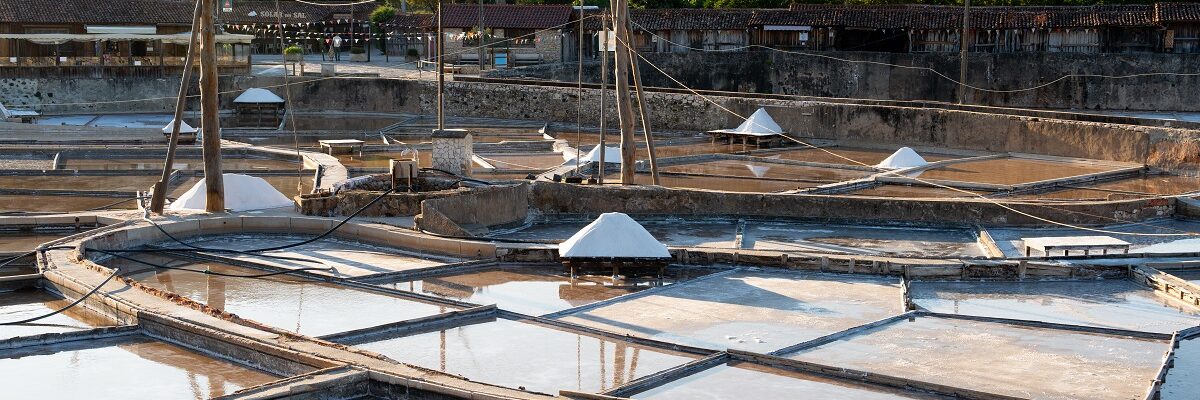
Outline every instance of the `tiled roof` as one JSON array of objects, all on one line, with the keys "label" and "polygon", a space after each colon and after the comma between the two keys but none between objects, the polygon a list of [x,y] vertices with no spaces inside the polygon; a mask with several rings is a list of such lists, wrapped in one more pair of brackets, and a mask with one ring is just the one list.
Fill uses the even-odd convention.
[{"label": "tiled roof", "polygon": [[284,0],[278,1],[278,10],[274,1],[258,1],[244,0],[242,1],[234,1],[234,11],[227,13],[223,12],[219,13],[219,17],[222,22],[243,24],[258,23],[275,24],[281,18],[283,23],[298,23],[322,21],[332,14],[333,7],[329,7]]},{"label": "tiled roof", "polygon": [[393,24],[399,29],[416,30],[425,30],[434,26],[433,14],[411,14],[409,15],[396,15],[391,22]]},{"label": "tiled roof", "polygon": [[[956,29],[962,26],[962,8],[955,6],[908,5],[882,6],[807,5],[794,5],[788,10],[767,10],[756,12],[751,21],[751,25],[837,26],[884,29],[895,28],[934,29]],[[1031,7],[993,6],[970,8],[971,26],[976,29],[1064,28],[1077,28],[1110,26],[1147,27],[1155,25],[1151,5],[1122,5],[1118,6],[1077,6]]]},{"label": "tiled roof", "polygon": [[754,10],[750,9],[647,9],[643,10],[630,10],[630,17],[636,28],[640,27],[649,30],[742,30],[747,28]]},{"label": "tiled roof", "polygon": [[1154,20],[1157,22],[1195,22],[1200,21],[1200,4],[1196,3],[1158,3],[1154,5]]},{"label": "tiled roof", "polygon": [[[566,24],[571,19],[572,9],[569,5],[517,5],[493,4],[481,6],[480,5],[443,5],[443,26],[449,28],[468,28],[479,25],[479,10],[483,8],[483,25],[488,28],[535,29],[544,29]],[[432,23],[436,25],[436,20]]]},{"label": "tiled roof", "polygon": [[168,0],[0,0],[0,22],[13,23],[56,24],[56,23],[77,24],[191,24],[194,3]]}]

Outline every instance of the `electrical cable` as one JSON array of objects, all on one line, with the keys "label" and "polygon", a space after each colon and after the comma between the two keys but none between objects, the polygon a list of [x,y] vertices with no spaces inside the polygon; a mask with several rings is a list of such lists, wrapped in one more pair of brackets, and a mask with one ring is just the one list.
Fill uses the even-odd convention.
[{"label": "electrical cable", "polygon": [[225,273],[208,270],[199,270],[153,263],[146,261],[133,258],[114,252],[104,250],[89,248],[85,248],[85,250],[104,254],[131,262],[149,266],[156,269],[178,270],[182,271],[199,273],[208,275],[237,278],[261,278],[298,272],[313,271],[330,271],[335,270],[331,267],[320,268],[314,267],[310,267],[290,269],[283,271],[278,271],[267,273],[246,275]]},{"label": "electrical cable", "polygon": [[120,271],[119,269],[115,269],[106,279],[96,286],[90,291],[71,303],[50,313],[35,317],[28,318],[23,320],[7,322],[0,322],[0,326],[19,325],[44,319],[61,313],[81,303],[96,292],[115,277],[117,276]]},{"label": "electrical cable", "polygon": [[50,250],[73,249],[75,246],[54,246],[38,250],[36,249],[32,251],[15,256],[11,256],[0,263],[0,268],[4,268],[8,266],[14,262],[22,258],[27,257],[31,255],[36,255],[39,251],[46,250]]},{"label": "electrical cable", "polygon": [[[916,177],[909,177],[912,179],[923,184],[967,194],[980,198],[987,202],[1020,215],[1051,224],[1079,230],[1110,234],[1136,236],[1165,237],[1196,236],[1200,234],[1196,232],[1170,233],[1150,233],[1124,232],[1095,228],[1086,227],[1057,221],[1031,214],[1001,203],[980,194],[961,189],[926,181]],[[646,63],[671,80],[686,90],[726,112],[743,119],[746,118],[687,86],[642,55],[634,53]],[[785,136],[789,139],[805,146],[823,151],[827,153],[859,165],[870,166],[862,162],[846,157],[824,148],[807,143],[791,137]],[[618,37],[616,42],[628,48],[633,48]],[[1042,205],[1033,206],[1053,209],[1055,208]],[[1176,196],[1164,196],[1164,198],[1180,197]]]}]

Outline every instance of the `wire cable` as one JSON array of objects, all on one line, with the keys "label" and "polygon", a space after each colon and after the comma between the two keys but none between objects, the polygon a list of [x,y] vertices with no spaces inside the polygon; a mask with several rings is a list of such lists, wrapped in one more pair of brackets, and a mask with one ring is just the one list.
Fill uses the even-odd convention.
[{"label": "wire cable", "polygon": [[146,261],[137,259],[114,252],[104,250],[89,248],[85,248],[86,251],[96,252],[132,262],[148,266],[157,269],[161,269],[174,270],[199,273],[208,275],[237,278],[261,278],[287,274],[298,272],[313,271],[330,271],[335,270],[331,267],[320,268],[316,267],[310,267],[290,269],[260,274],[252,274],[248,275],[224,273],[208,270],[199,270],[153,263]]},{"label": "wire cable", "polygon": [[[1168,237],[1195,236],[1200,235],[1196,232],[1172,233],[1150,233],[1124,232],[1095,228],[1086,227],[1053,220],[1028,213],[1014,208],[977,193],[932,182],[915,177],[909,178],[923,184],[967,194],[981,199],[989,203],[1023,216],[1054,225],[1085,231],[1110,234],[1135,236]],[[642,55],[635,53],[640,58],[653,68],[686,90],[726,112],[743,119],[746,118],[687,86]],[[835,153],[831,151],[788,136],[784,136],[791,140],[808,147],[820,150],[858,165],[869,166],[868,164]],[[617,40],[618,44],[631,48],[629,44],[623,41],[618,36]],[[1041,205],[1033,205],[1037,207],[1054,208]],[[1173,198],[1177,196],[1163,196]]]},{"label": "wire cable", "polygon": [[54,316],[78,305],[95,293],[115,277],[117,276],[120,271],[119,269],[115,269],[106,279],[96,286],[90,291],[71,303],[50,313],[35,317],[28,318],[23,320],[7,322],[0,322],[0,326],[18,325],[33,322]]}]

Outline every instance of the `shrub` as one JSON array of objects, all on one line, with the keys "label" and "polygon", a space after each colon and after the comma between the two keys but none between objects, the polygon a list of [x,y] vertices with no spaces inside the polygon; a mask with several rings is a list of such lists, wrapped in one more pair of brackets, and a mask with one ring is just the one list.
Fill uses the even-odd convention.
[{"label": "shrub", "polygon": [[287,55],[299,55],[303,54],[303,49],[298,46],[289,46],[284,49],[284,54]]},{"label": "shrub", "polygon": [[420,54],[418,50],[414,48],[409,48],[406,53],[408,57],[419,57]]},{"label": "shrub", "polygon": [[365,49],[362,47],[352,47],[350,50],[350,54],[365,54]]}]

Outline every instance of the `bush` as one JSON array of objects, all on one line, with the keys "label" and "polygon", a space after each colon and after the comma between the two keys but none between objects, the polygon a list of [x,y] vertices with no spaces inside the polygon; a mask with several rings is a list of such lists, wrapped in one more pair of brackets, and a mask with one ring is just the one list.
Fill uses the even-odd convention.
[{"label": "bush", "polygon": [[413,48],[409,48],[406,53],[408,57],[419,57],[420,55],[419,51],[417,49]]},{"label": "bush", "polygon": [[388,23],[397,15],[397,10],[393,7],[386,5],[382,5],[373,10],[369,17],[370,21],[376,24],[381,24]]},{"label": "bush", "polygon": [[289,46],[284,49],[284,54],[287,55],[301,55],[303,54],[303,50],[301,47],[297,46]]},{"label": "bush", "polygon": [[362,47],[353,47],[349,50],[350,54],[365,54],[365,49]]}]

